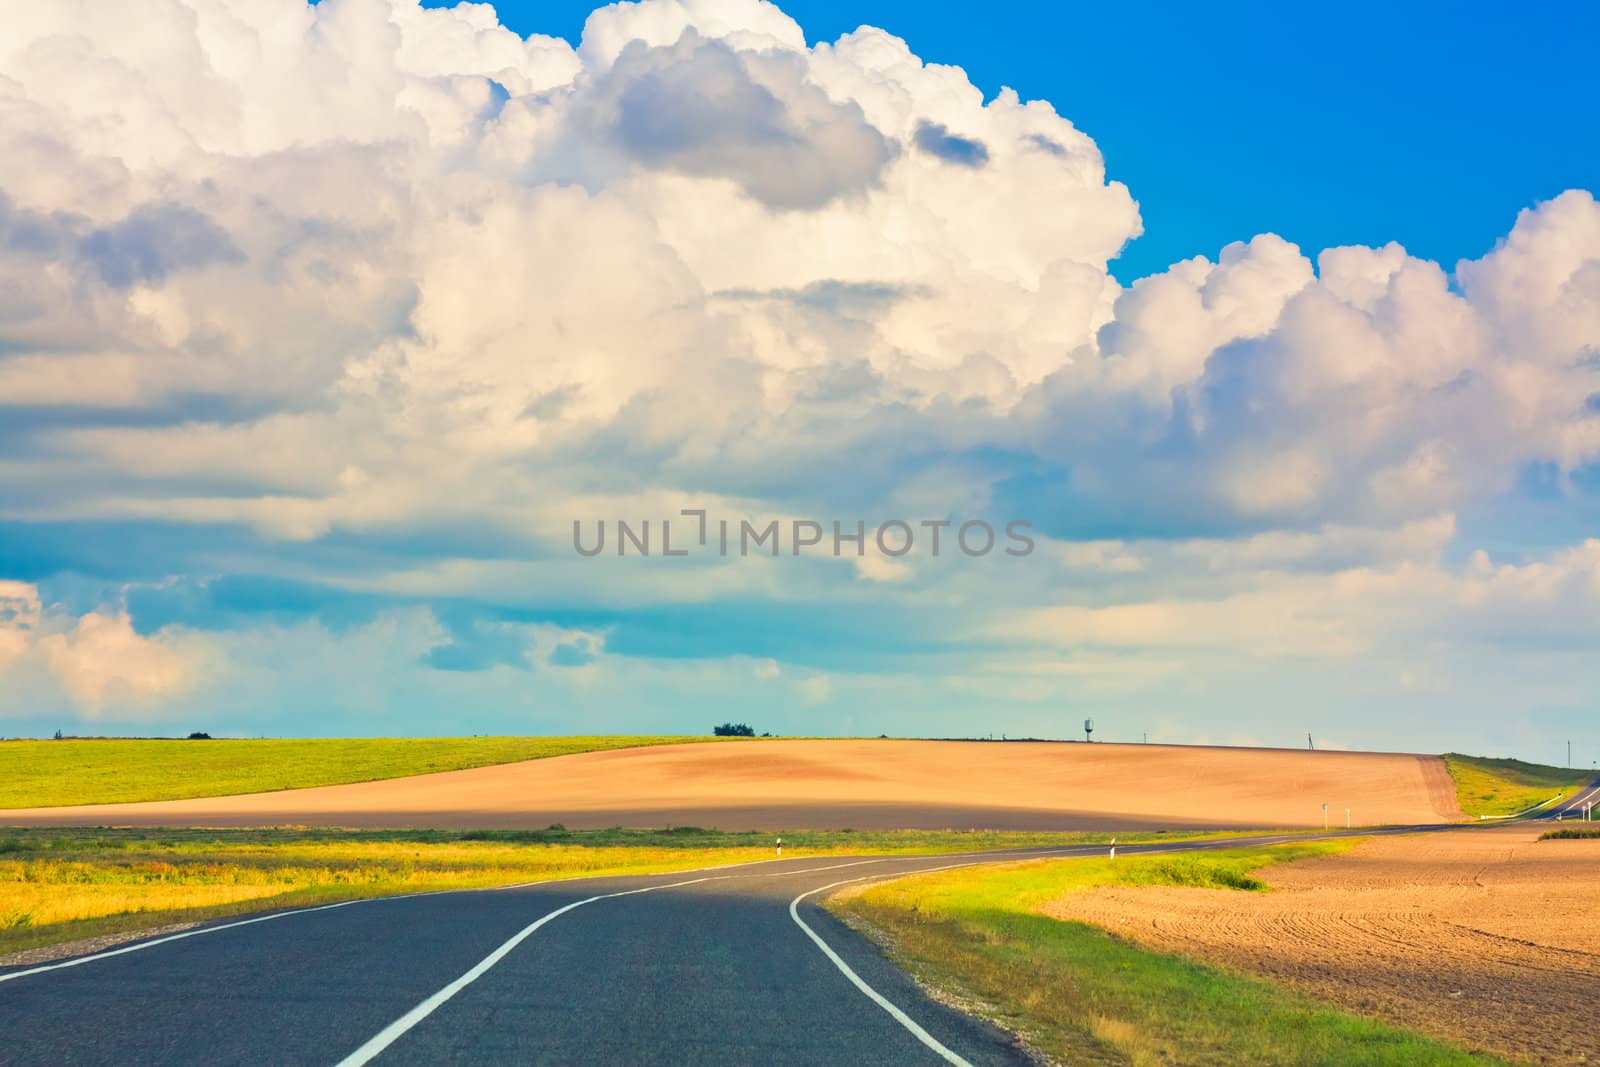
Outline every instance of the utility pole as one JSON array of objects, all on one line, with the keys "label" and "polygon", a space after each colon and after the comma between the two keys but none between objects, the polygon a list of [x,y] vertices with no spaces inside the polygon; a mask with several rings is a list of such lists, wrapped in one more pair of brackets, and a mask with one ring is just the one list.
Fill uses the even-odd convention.
[{"label": "utility pole", "polygon": [[1315,748],[1311,733],[1308,732],[1307,738],[1308,742],[1308,749],[1315,752]]}]

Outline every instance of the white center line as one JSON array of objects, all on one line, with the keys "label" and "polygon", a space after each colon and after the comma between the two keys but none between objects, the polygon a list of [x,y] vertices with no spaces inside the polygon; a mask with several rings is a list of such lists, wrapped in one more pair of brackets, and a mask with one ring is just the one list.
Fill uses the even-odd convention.
[{"label": "white center line", "polygon": [[[0,983],[119,956],[198,936],[202,936],[284,918],[351,906],[414,899],[418,897],[478,893],[494,893],[540,886],[627,877],[642,877],[646,875],[602,874],[567,878],[546,879],[496,886],[441,890],[354,899],[323,905],[283,910],[236,921],[203,925],[189,930],[135,942],[121,947],[10,972],[0,973]],[[654,873],[664,876],[713,870],[725,870],[797,861],[760,860]],[[812,868],[800,871],[756,872],[753,876],[777,876],[833,868]],[[883,861],[891,856],[879,859],[863,860],[841,866]]]},{"label": "white center line", "polygon": [[599,895],[575,901],[548,913],[519,931],[465,973],[412,1008],[339,1062],[339,1067],[358,1067],[370,1061],[433,1012],[485,973],[542,926],[567,912],[597,901],[689,885],[711,880],[707,877],[688,881]]},{"label": "white center line", "polygon": [[[703,883],[752,876],[731,874],[711,876],[659,885],[598,895],[572,902],[546,914],[519,931],[462,975],[412,1008],[339,1062],[338,1067],[359,1067],[369,1062],[462,990],[478,979],[540,928],[563,914],[594,902]],[[880,862],[877,858],[796,871],[776,872],[770,876],[810,873]],[[766,871],[754,876],[769,876]]]}]

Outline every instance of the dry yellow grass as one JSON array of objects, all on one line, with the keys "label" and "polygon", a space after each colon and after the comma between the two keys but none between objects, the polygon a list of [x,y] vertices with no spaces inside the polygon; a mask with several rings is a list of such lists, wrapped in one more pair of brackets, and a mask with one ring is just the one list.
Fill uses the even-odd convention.
[{"label": "dry yellow grass", "polygon": [[714,855],[671,848],[591,848],[559,845],[527,846],[357,842],[336,844],[259,845],[229,850],[191,862],[97,860],[89,862],[50,859],[0,863],[0,933],[119,915],[201,909],[247,901],[312,894],[322,898],[501,885],[528,880],[673,870],[707,863],[733,863],[772,858],[770,849],[740,848],[717,850]]},{"label": "dry yellow grass", "polygon": [[[762,834],[729,834],[687,828],[659,831],[571,831],[556,827],[541,831],[409,832],[311,830],[243,831],[159,830],[0,830],[0,953],[80,938],[266,909],[399,893],[501,886],[525,881],[679,870],[773,858],[772,837]],[[862,833],[823,831],[785,835],[787,856],[942,851],[1082,843],[1100,836],[1080,834],[892,832]]]},{"label": "dry yellow grass", "polygon": [[[165,884],[129,886],[107,884],[64,886],[52,881],[33,884],[6,884],[0,894],[0,929],[24,926],[44,926],[112,915],[179,909],[202,908],[280,895],[286,891],[286,886],[261,884],[173,885]],[[0,869],[0,880],[9,874]]]}]

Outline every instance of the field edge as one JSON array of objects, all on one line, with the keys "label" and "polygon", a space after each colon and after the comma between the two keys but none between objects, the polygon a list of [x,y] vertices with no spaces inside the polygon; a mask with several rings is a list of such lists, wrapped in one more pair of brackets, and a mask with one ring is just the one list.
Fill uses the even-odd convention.
[{"label": "field edge", "polygon": [[[823,905],[913,977],[933,998],[980,1016],[1006,1030],[1050,1062],[1223,1064],[1249,1061],[1312,1065],[1333,1062],[1374,1067],[1501,1065],[1507,1061],[1319,1001],[1280,984],[1181,956],[1144,948],[1095,925],[1054,919],[1034,911],[1025,894],[1007,904],[985,899],[964,910],[930,895],[916,896],[916,887],[981,884],[1042,861],[935,875],[913,875],[835,893]],[[1145,881],[1122,883],[1115,875],[1101,881],[1087,866],[1084,884],[1169,884],[1253,891],[1266,887],[1248,881],[1248,870],[1353,846],[1358,839],[1211,852]],[[1093,1007],[1075,1016],[1056,1012],[1061,1005],[1087,1001]],[[1149,1009],[1126,1010],[1129,994],[1117,985],[1138,987],[1133,997]],[[1107,861],[1073,859],[1047,863],[1107,866]],[[1127,857],[1124,871],[1149,858]],[[1242,1013],[1230,1026],[1227,1012]]]}]

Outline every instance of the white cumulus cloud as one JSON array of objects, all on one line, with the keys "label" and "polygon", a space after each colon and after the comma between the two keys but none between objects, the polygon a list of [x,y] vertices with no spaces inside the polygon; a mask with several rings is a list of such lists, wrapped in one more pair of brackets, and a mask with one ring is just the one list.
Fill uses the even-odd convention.
[{"label": "white cumulus cloud", "polygon": [[[1069,117],[1007,89],[987,99],[960,68],[922,62],[899,37],[872,27],[809,45],[794,20],[762,0],[641,0],[594,11],[578,44],[506,30],[488,3],[425,10],[414,0],[62,0],[0,0],[0,528],[161,528],[174,546],[161,564],[49,556],[58,574],[102,575],[112,594],[59,614],[0,562],[0,666],[41,663],[86,707],[193,692],[197,651],[117,599],[134,577],[200,588],[221,574],[303,583],[334,595],[469,601],[512,614],[586,598],[615,611],[870,598],[920,621],[948,616],[959,634],[1072,647],[1307,650],[1368,648],[1383,635],[1421,643],[1432,619],[1478,619],[1444,631],[1463,642],[1512,617],[1552,640],[1584,640],[1593,550],[1578,537],[1481,570],[1459,516],[1490,511],[1534,468],[1568,496],[1600,459],[1600,205],[1582,189],[1527,208],[1481,259],[1436,265],[1393,245],[1306,251],[1266,233],[1121,286],[1106,267],[1143,228],[1136,201]],[[578,569],[567,548],[571,520],[670,514],[699,504],[736,516],[963,518],[997,507],[1036,521],[1039,570],[982,576],[874,558],[852,568],[699,564],[692,570]],[[415,655],[429,656],[436,625],[516,645],[506,630],[403,614]],[[634,645],[599,637],[557,658],[616,666]],[[527,655],[456,650],[438,661],[527,665]],[[697,617],[708,630],[776,642],[762,627]],[[312,624],[274,622],[258,634],[309,643]],[[860,691],[832,674],[810,696],[838,701]],[[515,544],[469,552],[462,531]],[[581,619],[571,632],[598,635],[617,620]],[[1542,612],[1538,583],[1548,574],[1558,611]],[[272,655],[242,638],[229,658]],[[738,647],[732,653],[777,662],[769,647]],[[351,544],[383,543],[381,563]]]}]

